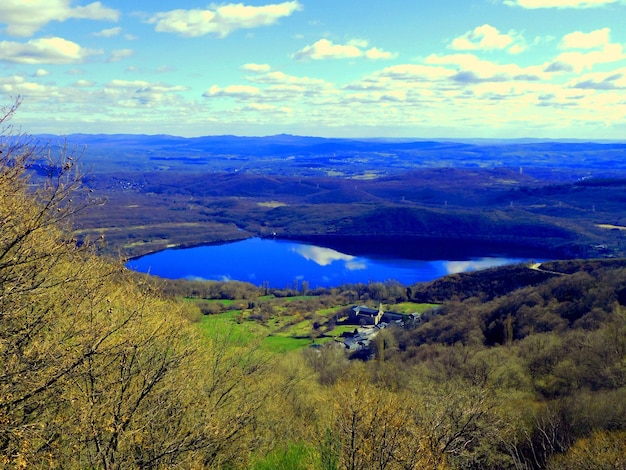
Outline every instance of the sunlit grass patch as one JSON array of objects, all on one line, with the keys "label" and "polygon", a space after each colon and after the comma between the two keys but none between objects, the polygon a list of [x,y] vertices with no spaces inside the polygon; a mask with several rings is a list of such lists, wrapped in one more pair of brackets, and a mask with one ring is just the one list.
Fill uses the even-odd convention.
[{"label": "sunlit grass patch", "polygon": [[281,353],[287,352],[299,349],[314,344],[310,338],[296,338],[289,336],[278,335],[274,336],[272,335],[265,338],[262,343],[262,348],[272,352]]},{"label": "sunlit grass patch", "polygon": [[432,308],[437,306],[436,304],[420,303],[407,302],[403,302],[391,306],[389,309],[399,313],[403,313],[407,314],[414,313],[422,313]]},{"label": "sunlit grass patch", "polygon": [[284,331],[292,336],[300,336],[309,335],[312,329],[312,325],[310,320],[304,320],[288,327],[288,328]]},{"label": "sunlit grass patch", "polygon": [[337,326],[332,330],[324,334],[328,336],[335,338],[339,337],[344,333],[352,333],[358,327],[355,325],[339,325],[341,326]]},{"label": "sunlit grass patch", "polygon": [[237,310],[229,310],[227,312],[203,316],[199,323],[199,327],[205,336],[212,337],[216,335],[229,337],[234,341],[247,343],[255,339],[269,334],[269,329],[255,322],[247,321],[236,321],[241,312]]},{"label": "sunlit grass patch", "polygon": [[265,202],[257,202],[258,206],[262,207],[271,208],[284,207],[288,204],[277,201],[267,201]]},{"label": "sunlit grass patch", "polygon": [[[234,310],[239,301],[221,299],[211,301],[232,309],[226,312],[202,316],[198,326],[208,338],[216,335],[226,336],[234,342],[245,343],[258,342],[261,349],[271,353],[284,353],[317,344],[322,344],[332,341],[336,341],[345,333],[352,333],[357,327],[353,325],[334,325],[330,323],[334,315],[346,309],[346,305],[341,305],[302,312],[290,310],[286,305],[296,300],[305,301],[311,298],[310,296],[297,296],[286,298],[279,298],[267,296],[262,299],[273,305],[273,316],[264,318],[253,316],[254,310]],[[405,302],[385,307],[400,313],[422,313],[437,305]]]},{"label": "sunlit grass patch", "polygon": [[143,231],[151,229],[168,228],[194,228],[203,226],[203,224],[198,222],[168,222],[164,223],[157,223],[145,225],[131,225],[120,227],[90,227],[90,228],[74,230],[73,234],[80,235],[92,233],[99,233],[139,231]]},{"label": "sunlit grass patch", "polygon": [[615,225],[611,224],[596,224],[597,227],[605,229],[625,230],[626,230],[626,226]]},{"label": "sunlit grass patch", "polygon": [[290,443],[288,447],[284,449],[278,449],[265,456],[261,456],[258,460],[254,462],[250,468],[253,470],[268,470],[283,469],[302,470],[312,468],[322,468],[315,464],[316,456],[313,446],[308,444],[294,443]]},{"label": "sunlit grass patch", "polygon": [[315,296],[299,295],[297,296],[285,297],[280,299],[280,300],[288,302],[290,302],[298,300],[304,300],[313,299],[317,298]]},{"label": "sunlit grass patch", "polygon": [[334,315],[340,311],[346,308],[346,306],[340,305],[338,306],[332,307],[318,310],[317,313],[320,315],[325,316],[329,316]]},{"label": "sunlit grass patch", "polygon": [[[225,306],[230,306],[234,304],[236,300],[228,299],[200,299],[205,302],[212,303],[217,303],[221,304]],[[241,301],[238,302],[241,303]]]},{"label": "sunlit grass patch", "polygon": [[369,173],[364,173],[360,175],[356,175],[352,177],[352,179],[361,180],[373,180],[380,177],[381,175],[380,173],[372,172],[367,172]]},{"label": "sunlit grass patch", "polygon": [[336,341],[336,337],[335,337],[326,336],[322,337],[315,339],[314,344],[318,345],[322,345]]}]

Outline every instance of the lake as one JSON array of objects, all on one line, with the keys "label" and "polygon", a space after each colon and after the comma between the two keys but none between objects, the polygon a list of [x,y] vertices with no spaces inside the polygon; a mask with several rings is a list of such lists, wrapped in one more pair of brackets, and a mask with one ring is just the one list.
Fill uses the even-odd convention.
[{"label": "lake", "polygon": [[352,246],[350,250],[332,248],[299,242],[269,239],[253,238],[237,242],[180,249],[169,249],[129,261],[126,266],[131,269],[169,279],[212,280],[224,281],[235,280],[249,282],[259,286],[266,285],[275,288],[292,287],[306,280],[311,288],[336,286],[346,283],[362,283],[396,280],[405,285],[432,280],[450,274],[528,261],[532,258],[500,254],[494,255],[486,250],[484,256],[477,255],[477,247],[473,246],[464,253],[458,246],[449,250],[449,259],[433,259],[433,254],[444,253],[439,245],[439,251],[421,245],[419,250],[410,249],[384,250],[374,250],[370,247],[364,246],[359,255],[359,246]]}]

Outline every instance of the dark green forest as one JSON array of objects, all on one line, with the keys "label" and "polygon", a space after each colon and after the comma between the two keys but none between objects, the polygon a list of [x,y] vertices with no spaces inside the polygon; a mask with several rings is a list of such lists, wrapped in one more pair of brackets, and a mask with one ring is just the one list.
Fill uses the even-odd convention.
[{"label": "dark green forest", "polygon": [[[199,468],[245,469],[626,469],[626,262],[621,259],[575,259],[449,276],[430,283],[403,287],[394,282],[347,286],[308,292],[274,291],[242,283],[195,283],[155,279],[129,272],[100,237],[75,231],[74,221],[87,219],[105,206],[95,190],[82,182],[80,159],[68,149],[50,154],[9,125],[17,105],[3,111],[0,172],[0,468],[119,469]],[[255,309],[270,297],[284,301],[285,309],[265,308],[263,316],[238,321],[266,322],[276,315],[306,317],[315,310],[353,302],[394,304],[409,301],[437,305],[408,322],[379,331],[365,355],[353,358],[337,343],[276,354],[268,352],[253,338],[238,337],[234,328],[200,329],[203,320],[216,313],[201,307],[217,300],[240,301],[242,308]],[[48,157],[50,172],[32,177],[32,163]],[[420,218],[401,213],[409,231]]]}]

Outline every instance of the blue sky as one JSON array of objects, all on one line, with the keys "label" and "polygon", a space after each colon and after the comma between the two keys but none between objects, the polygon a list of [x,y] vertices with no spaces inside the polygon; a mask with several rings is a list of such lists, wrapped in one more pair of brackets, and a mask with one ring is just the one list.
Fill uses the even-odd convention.
[{"label": "blue sky", "polygon": [[248,135],[290,134],[353,137],[512,137],[611,139],[626,140],[626,0],[295,0],[291,1],[249,0],[242,3],[208,3],[185,0],[101,0],[1,0],[0,5],[0,104],[8,106],[17,95],[24,99],[14,122],[30,133],[122,133],[167,134],[187,136],[231,134]]}]

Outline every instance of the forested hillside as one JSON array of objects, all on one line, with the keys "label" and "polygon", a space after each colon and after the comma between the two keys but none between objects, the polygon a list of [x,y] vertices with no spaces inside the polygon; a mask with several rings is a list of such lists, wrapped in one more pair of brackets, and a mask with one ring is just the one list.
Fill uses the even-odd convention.
[{"label": "forested hillside", "polygon": [[258,413],[268,397],[277,395],[290,381],[269,382],[267,358],[254,355],[252,348],[225,344],[226,338],[199,338],[188,319],[191,314],[184,304],[163,300],[157,293],[135,281],[120,263],[96,256],[92,243],[77,244],[66,224],[75,212],[89,207],[90,200],[78,190],[80,172],[71,154],[63,153],[51,162],[54,169],[42,187],[33,192],[24,173],[38,149],[23,135],[5,139],[12,130],[7,121],[14,109],[5,112],[0,161],[0,345],[0,468],[168,468],[175,466],[194,468],[245,465],[252,443],[262,449],[267,436],[251,434],[252,424],[259,425]]},{"label": "forested hillside", "polygon": [[[160,290],[158,283],[127,272],[120,261],[96,255],[98,240],[79,242],[73,238],[69,223],[76,212],[90,209],[90,193],[80,189],[80,166],[71,154],[52,155],[45,185],[31,186],[25,170],[40,150],[25,136],[14,136],[8,121],[15,109],[4,111],[0,175],[0,468],[125,469],[189,468],[256,469],[567,469],[626,468],[626,272],[620,264],[581,262],[543,265],[536,270],[492,272],[481,277],[457,276],[428,285],[402,289],[403,295],[442,303],[437,311],[404,326],[382,330],[371,343],[372,360],[351,360],[339,344],[273,355],[258,348],[256,342],[216,329],[208,332],[198,329],[200,314],[197,304]],[[368,293],[370,300],[393,303],[391,289]]]}]

